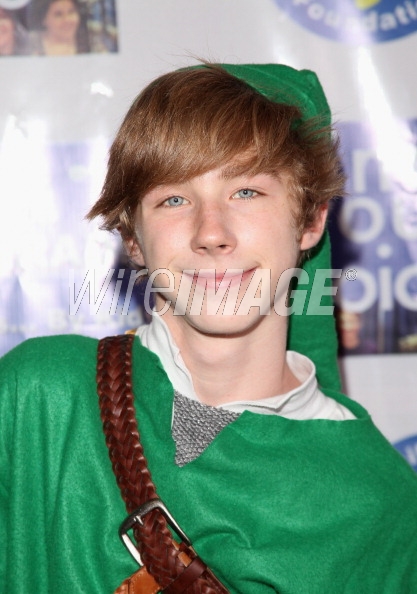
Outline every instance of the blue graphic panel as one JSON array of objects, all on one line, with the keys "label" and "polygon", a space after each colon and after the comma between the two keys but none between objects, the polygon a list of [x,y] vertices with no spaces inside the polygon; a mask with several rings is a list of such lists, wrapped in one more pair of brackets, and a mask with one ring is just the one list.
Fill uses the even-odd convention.
[{"label": "blue graphic panel", "polygon": [[401,1],[393,0],[276,0],[278,6],[288,13],[292,19],[310,31],[326,38],[336,41],[358,44],[390,41],[414,33],[417,29],[417,4],[410,0]]},{"label": "blue graphic panel", "polygon": [[400,452],[413,468],[417,471],[417,435],[414,435],[398,442],[393,444],[396,449]]},{"label": "blue graphic panel", "polygon": [[407,156],[411,162],[415,152],[414,133],[417,121],[407,122],[396,123],[397,136],[390,134],[389,142],[382,136],[377,137],[370,127],[360,123],[344,123],[339,126],[341,135],[343,162],[348,181],[346,198],[338,201],[332,214],[330,228],[333,243],[334,267],[343,269],[337,297],[340,338],[343,352],[351,354],[378,353],[417,352],[417,200],[415,171],[399,171]]}]

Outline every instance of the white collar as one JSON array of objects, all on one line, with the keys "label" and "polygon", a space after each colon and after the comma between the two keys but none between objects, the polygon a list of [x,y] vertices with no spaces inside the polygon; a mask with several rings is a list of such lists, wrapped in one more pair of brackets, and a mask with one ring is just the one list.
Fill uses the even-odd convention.
[{"label": "white collar", "polygon": [[[237,401],[221,404],[219,408],[239,413],[248,410],[252,412],[263,414],[276,414],[290,419],[301,420],[317,419],[344,420],[356,418],[349,410],[331,398],[327,397],[319,390],[315,374],[315,367],[312,361],[305,356],[293,351],[287,351],[287,363],[295,377],[301,382],[299,386],[285,394],[266,398],[259,400],[247,400]],[[193,400],[199,401],[194,388],[191,375],[187,368],[166,324],[160,316],[154,312],[151,323],[140,326],[137,332],[142,344],[158,356],[167,375],[175,390],[184,396]]]}]

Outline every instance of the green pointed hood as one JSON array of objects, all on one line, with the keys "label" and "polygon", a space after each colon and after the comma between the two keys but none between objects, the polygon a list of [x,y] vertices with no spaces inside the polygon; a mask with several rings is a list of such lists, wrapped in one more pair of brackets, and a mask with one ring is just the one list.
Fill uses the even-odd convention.
[{"label": "green pointed hood", "polygon": [[[317,315],[317,308],[308,308],[309,301],[316,270],[321,269],[331,269],[330,243],[327,231],[324,236],[303,267],[308,272],[309,284],[299,286],[300,290],[307,291],[303,315],[291,315],[289,322],[288,348],[299,352],[309,357],[316,365],[318,381],[325,388],[340,390],[340,379],[337,362],[337,340],[334,317],[330,315]],[[280,103],[296,105],[302,113],[301,121],[305,121],[315,118],[319,127],[331,125],[331,112],[324,91],[316,74],[308,70],[297,70],[289,66],[278,64],[220,64],[227,72],[244,81],[269,99]],[[332,298],[328,295],[322,298],[319,306],[332,306]]]}]

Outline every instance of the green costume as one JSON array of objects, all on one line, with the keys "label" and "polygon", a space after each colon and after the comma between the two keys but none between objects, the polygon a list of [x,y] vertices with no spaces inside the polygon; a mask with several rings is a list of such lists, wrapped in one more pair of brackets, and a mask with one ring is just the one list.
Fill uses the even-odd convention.
[{"label": "green costume", "polygon": [[[170,432],[173,390],[156,357],[137,343],[134,352],[134,382],[137,406],[144,447],[159,494],[202,556],[233,594],[282,593],[404,593],[417,591],[417,477],[374,427],[366,412],[358,405],[340,396],[336,398],[353,411],[358,420],[338,422],[321,420],[293,421],[271,415],[259,415],[247,412],[222,431],[200,457],[181,469],[174,464],[175,446]],[[111,593],[136,566],[117,537],[118,526],[126,514],[110,465],[102,431],[95,391],[95,363],[97,340],[70,336],[30,340],[11,352],[1,361],[1,530],[2,538],[0,591],[15,594],[39,592]]]},{"label": "green costume", "polygon": [[[181,468],[174,464],[175,446],[171,433],[173,389],[157,357],[136,342],[133,355],[133,381],[137,414],[144,449],[158,493],[203,558],[232,594],[359,594],[404,594],[417,592],[417,475],[379,433],[362,407],[337,393],[339,385],[336,361],[336,340],[333,318],[319,309],[331,300],[325,298],[305,315],[291,316],[288,347],[312,358],[322,390],[351,410],[357,418],[349,421],[295,421],[272,415],[259,415],[246,411],[222,431],[198,458]],[[126,514],[111,467],[101,427],[95,384],[96,340],[75,335],[29,340],[0,360],[0,489],[0,591],[10,594],[55,593],[110,594],[137,567],[116,534]],[[296,74],[286,67],[229,67],[230,71],[257,86],[273,87],[275,75],[287,79],[278,98],[301,103],[308,117],[325,114],[328,105],[313,73]],[[326,238],[305,266],[312,286],[315,269],[330,269]],[[265,79],[265,68],[274,74],[269,82]]]}]

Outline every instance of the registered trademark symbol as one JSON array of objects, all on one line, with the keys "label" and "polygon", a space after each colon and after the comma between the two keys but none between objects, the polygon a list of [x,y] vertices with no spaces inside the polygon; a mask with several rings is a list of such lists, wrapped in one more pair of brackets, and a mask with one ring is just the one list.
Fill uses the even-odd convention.
[{"label": "registered trademark symbol", "polygon": [[352,281],[356,280],[357,276],[357,272],[356,269],[351,268],[347,270],[346,269],[345,276],[348,281]]}]

